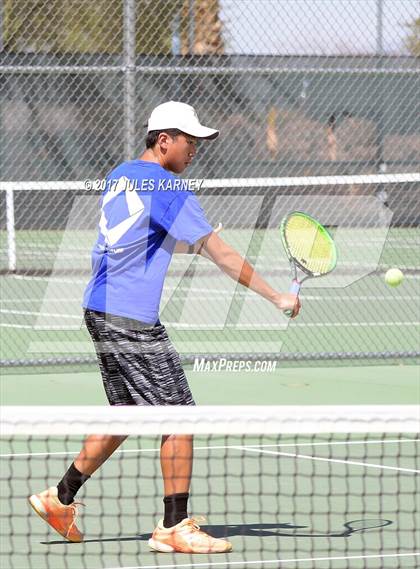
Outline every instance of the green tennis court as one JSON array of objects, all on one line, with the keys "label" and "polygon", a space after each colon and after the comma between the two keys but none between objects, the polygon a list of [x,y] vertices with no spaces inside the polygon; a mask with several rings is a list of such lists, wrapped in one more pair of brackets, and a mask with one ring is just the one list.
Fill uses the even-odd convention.
[{"label": "green tennis court", "polygon": [[[207,516],[204,527],[217,537],[228,537],[235,549],[227,556],[200,556],[155,554],[149,551],[147,540],[162,511],[158,438],[132,436],[98,472],[80,493],[80,499],[87,504],[80,514],[87,540],[82,544],[67,544],[33,513],[26,500],[29,494],[56,483],[79,448],[82,437],[55,435],[47,436],[15,437],[10,444],[2,439],[2,552],[8,568],[90,568],[264,567],[377,568],[416,568],[416,529],[419,519],[416,510],[416,495],[420,471],[418,465],[418,436],[412,433],[304,435],[260,436],[196,436],[191,508],[194,514]],[[203,405],[289,405],[310,406],[365,405],[367,421],[371,417],[372,405],[410,405],[420,402],[418,367],[406,366],[296,368],[280,367],[271,373],[200,373],[188,368],[187,373],[196,401]],[[99,372],[80,373],[7,374],[3,376],[1,398],[5,405],[105,405]],[[93,408],[86,407],[85,417],[88,422]],[[348,525],[359,530],[347,535]]]},{"label": "green tennis court", "polygon": [[[358,354],[366,359],[370,357],[380,360],[418,353],[418,333],[420,306],[420,279],[417,267],[417,232],[412,228],[390,228],[387,236],[373,236],[369,231],[362,242],[344,233],[341,260],[334,274],[318,281],[308,282],[302,292],[303,308],[298,320],[290,322],[254,293],[246,291],[221,273],[206,260],[193,260],[187,256],[175,256],[165,286],[162,301],[162,317],[180,353],[192,356],[196,354],[278,354],[298,360],[305,354],[331,354],[320,359],[345,359],[346,354]],[[22,273],[1,276],[1,326],[7,332],[1,347],[1,359],[5,361],[50,360],[92,355],[92,346],[83,325],[80,305],[84,287],[89,277],[89,254],[94,232],[45,231],[41,232],[20,231],[17,235],[17,247],[21,252]],[[287,290],[290,280],[287,263],[282,252],[278,230],[249,231],[226,228],[223,238],[256,263],[258,271],[278,290]],[[405,281],[396,289],[388,288],[383,279],[386,267],[399,266],[405,271]]]},{"label": "green tennis court", "polygon": [[[419,381],[420,375],[419,369],[416,365],[351,367],[336,366],[322,367],[287,367],[277,364],[276,369],[264,373],[253,371],[246,373],[236,373],[220,371],[207,373],[194,371],[192,366],[188,366],[186,372],[193,393],[197,403],[203,405],[320,405],[344,405],[407,404],[420,403]],[[2,373],[0,397],[3,405],[107,405],[99,370],[82,372],[58,373],[51,370],[41,371],[29,368],[28,373]]]},{"label": "green tennis court", "polygon": [[2,552],[7,568],[75,568],[252,567],[301,567],[366,568],[417,567],[416,550],[416,494],[419,472],[415,457],[418,440],[413,434],[395,436],[378,434],[345,436],[337,433],[333,436],[216,436],[196,437],[191,508],[195,514],[206,514],[207,522],[203,525],[217,537],[228,537],[235,549],[227,556],[201,556],[157,554],[149,551],[147,540],[162,511],[158,453],[159,441],[148,437],[129,439],[99,471],[80,494],[80,500],[87,503],[81,514],[86,540],[83,544],[69,544],[51,531],[30,509],[25,497],[60,478],[70,458],[78,450],[81,440],[74,436],[66,437],[51,434],[47,437],[14,438],[12,445],[2,444],[3,471],[7,480],[2,481],[2,525],[11,528],[11,535],[3,535]]},{"label": "green tennis court", "polygon": [[[332,432],[327,435],[246,435],[246,418],[244,414],[244,434],[196,436],[191,513],[208,517],[202,526],[216,537],[228,537],[235,549],[227,556],[164,555],[150,552],[147,541],[163,510],[157,439],[133,435],[93,478],[79,496],[88,506],[81,511],[81,522],[87,537],[83,544],[67,544],[53,534],[30,509],[26,496],[57,483],[80,445],[81,438],[51,434],[46,439],[37,435],[2,441],[2,545],[3,565],[13,568],[142,569],[189,567],[304,567],[322,569],[416,568],[418,515],[416,508],[419,468],[416,462],[418,434],[404,432],[405,409],[419,403],[418,332],[420,303],[416,232],[412,227],[391,227],[388,232],[362,231],[357,239],[345,232],[341,234],[343,255],[333,280],[302,289],[303,308],[298,320],[291,322],[264,302],[223,276],[206,261],[182,256],[174,258],[164,287],[162,319],[186,363],[187,376],[197,403],[205,406],[260,405],[263,420],[273,405],[298,405],[302,413],[326,404],[331,411],[345,404],[366,409],[367,433]],[[89,273],[89,253],[94,231],[18,231],[16,235],[18,270],[0,275],[2,294],[2,332],[1,359],[10,365],[3,370],[0,396],[3,405],[49,406],[73,405],[86,410],[86,421],[95,416],[89,405],[107,406],[91,343],[82,321],[81,298]],[[279,290],[287,290],[291,280],[277,230],[247,230],[225,227],[223,237],[256,264],[260,272]],[[401,426],[394,434],[383,422],[383,433],[369,431],[377,405],[400,406]],[[406,274],[403,284],[394,290],[385,285],[382,275],[391,266],[400,266]],[[3,233],[2,253],[8,249]]]}]

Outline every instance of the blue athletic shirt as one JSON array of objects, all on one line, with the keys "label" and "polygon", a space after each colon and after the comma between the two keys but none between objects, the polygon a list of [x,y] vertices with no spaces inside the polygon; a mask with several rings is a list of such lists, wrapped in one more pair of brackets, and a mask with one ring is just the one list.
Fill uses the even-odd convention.
[{"label": "blue athletic shirt", "polygon": [[97,240],[92,251],[92,276],[84,292],[83,307],[98,311],[134,319],[153,324],[158,321],[160,300],[165,276],[177,241],[185,241],[191,246],[200,238],[211,233],[212,229],[194,193],[189,190],[186,183],[155,163],[139,160],[133,160],[120,165],[107,176],[105,188],[101,200],[101,215]]}]

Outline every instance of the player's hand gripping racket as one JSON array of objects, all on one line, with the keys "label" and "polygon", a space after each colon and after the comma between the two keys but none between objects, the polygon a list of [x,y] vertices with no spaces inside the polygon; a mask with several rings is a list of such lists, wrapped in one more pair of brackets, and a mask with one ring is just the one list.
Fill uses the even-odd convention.
[{"label": "player's hand gripping racket", "polygon": [[[280,229],[283,245],[290,262],[293,278],[292,285],[289,292],[298,295],[303,282],[309,278],[324,276],[332,271],[337,263],[337,253],[335,244],[328,230],[312,217],[302,212],[296,211],[286,216],[282,221]],[[298,280],[297,268],[306,275]],[[292,310],[285,310],[284,313],[288,316],[292,316]]]}]

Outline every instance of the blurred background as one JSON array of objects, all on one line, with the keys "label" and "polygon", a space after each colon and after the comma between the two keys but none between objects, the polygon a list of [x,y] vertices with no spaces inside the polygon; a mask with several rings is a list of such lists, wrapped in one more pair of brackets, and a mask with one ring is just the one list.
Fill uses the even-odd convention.
[{"label": "blurred background", "polygon": [[415,0],[202,0],[3,0],[0,4],[1,138],[0,162],[1,180],[66,180],[101,177],[123,157],[134,158],[142,147],[145,133],[144,124],[153,106],[170,99],[181,100],[194,105],[203,121],[222,129],[221,143],[207,146],[188,175],[204,177],[218,177],[302,175],[418,171],[420,163],[420,136],[418,114],[418,76],[420,49],[420,8]]},{"label": "blurred background", "polygon": [[[206,179],[200,198],[211,224],[224,223],[224,238],[242,252],[278,290],[287,290],[291,279],[277,231],[281,215],[304,206],[332,230],[339,246],[339,264],[331,280],[312,281],[302,294],[306,305],[298,321],[289,323],[272,314],[271,306],[209,268],[206,260],[174,259],[166,282],[161,313],[181,354],[187,358],[199,353],[281,356],[289,361],[407,361],[419,354],[416,333],[420,308],[418,255],[420,210],[420,127],[418,107],[420,49],[420,7],[415,0],[0,0],[0,283],[3,291],[1,360],[7,364],[95,361],[81,318],[80,300],[90,273],[90,251],[97,229],[99,192],[86,192],[82,180],[102,178],[121,161],[138,157],[144,145],[146,120],[154,106],[171,99],[193,104],[202,122],[222,131],[216,143],[203,144],[187,176]],[[382,276],[389,267],[400,267],[407,277],[399,289],[386,288]]]}]

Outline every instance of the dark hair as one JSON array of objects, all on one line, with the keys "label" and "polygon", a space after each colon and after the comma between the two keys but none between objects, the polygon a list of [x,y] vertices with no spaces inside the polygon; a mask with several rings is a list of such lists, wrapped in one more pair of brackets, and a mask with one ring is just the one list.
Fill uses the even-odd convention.
[{"label": "dark hair", "polygon": [[329,116],[328,121],[328,127],[330,127],[333,131],[335,128],[337,120],[335,114],[333,114]]},{"label": "dark hair", "polygon": [[183,132],[178,129],[172,128],[173,129],[168,129],[156,130],[148,132],[145,140],[146,148],[150,148],[154,147],[157,142],[159,135],[164,132],[164,133],[168,134],[171,138],[175,138]]}]

